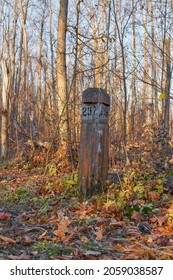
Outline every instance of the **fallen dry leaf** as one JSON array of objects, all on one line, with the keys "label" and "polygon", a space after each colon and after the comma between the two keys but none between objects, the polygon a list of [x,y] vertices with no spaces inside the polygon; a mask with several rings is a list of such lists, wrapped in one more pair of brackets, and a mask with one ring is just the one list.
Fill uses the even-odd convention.
[{"label": "fallen dry leaf", "polygon": [[103,233],[104,231],[102,225],[98,231],[94,231],[95,236],[96,234],[96,239],[100,241],[101,240],[103,239]]},{"label": "fallen dry leaf", "polygon": [[168,210],[169,215],[170,214],[173,214],[173,207],[170,207]]},{"label": "fallen dry leaf", "polygon": [[125,227],[125,222],[123,221],[118,221],[114,219],[112,219],[109,225],[111,226],[118,227]]},{"label": "fallen dry leaf", "polygon": [[153,244],[153,240],[150,236],[147,240],[147,243],[149,246]]},{"label": "fallen dry leaf", "polygon": [[29,260],[32,258],[30,256],[23,253],[23,254],[19,256],[13,255],[9,255],[8,258],[12,260]]},{"label": "fallen dry leaf", "polygon": [[48,221],[47,217],[43,216],[40,217],[40,222],[43,223],[47,223]]},{"label": "fallen dry leaf", "polygon": [[58,229],[65,232],[66,230],[67,232],[67,228],[70,223],[71,222],[67,219],[63,219],[59,222],[58,227]]},{"label": "fallen dry leaf", "polygon": [[79,215],[79,219],[83,219],[87,217],[86,216],[88,212],[85,210],[81,210],[83,211],[78,211],[75,213]]},{"label": "fallen dry leaf", "polygon": [[83,243],[88,243],[89,239],[85,236],[81,236],[80,239]]},{"label": "fallen dry leaf", "polygon": [[65,235],[64,231],[59,230],[55,230],[53,231],[54,235],[55,235],[61,239],[63,241],[65,239]]},{"label": "fallen dry leaf", "polygon": [[138,212],[134,210],[133,210],[132,214],[131,219],[138,221],[138,222],[143,220],[143,215],[142,215]]},{"label": "fallen dry leaf", "polygon": [[11,215],[7,213],[1,212],[0,213],[0,221],[7,220],[11,217]]},{"label": "fallen dry leaf", "polygon": [[89,251],[85,251],[83,254],[86,256],[90,256],[90,255],[94,256],[98,256],[101,255],[101,252],[97,251],[93,251],[87,250]]},{"label": "fallen dry leaf", "polygon": [[152,201],[156,200],[160,198],[160,194],[157,192],[152,191],[150,192],[149,192],[148,196],[149,194],[149,199]]},{"label": "fallen dry leaf", "polygon": [[118,243],[115,247],[115,249],[119,250],[123,247],[122,244]]},{"label": "fallen dry leaf", "polygon": [[1,242],[10,243],[15,243],[17,242],[13,239],[9,238],[5,236],[0,235],[0,240]]},{"label": "fallen dry leaf", "polygon": [[46,229],[38,238],[38,240],[44,240],[44,237],[47,235],[48,231]]},{"label": "fallen dry leaf", "polygon": [[70,241],[76,233],[78,231],[78,227],[75,227],[71,233],[67,236],[66,237],[63,241],[65,242],[63,243],[66,243]]},{"label": "fallen dry leaf", "polygon": [[29,236],[25,235],[26,236],[22,236],[21,241],[21,243],[25,246],[31,245],[33,241],[32,240]]},{"label": "fallen dry leaf", "polygon": [[162,226],[167,220],[167,216],[165,215],[163,216],[158,216],[157,218],[159,226]]}]

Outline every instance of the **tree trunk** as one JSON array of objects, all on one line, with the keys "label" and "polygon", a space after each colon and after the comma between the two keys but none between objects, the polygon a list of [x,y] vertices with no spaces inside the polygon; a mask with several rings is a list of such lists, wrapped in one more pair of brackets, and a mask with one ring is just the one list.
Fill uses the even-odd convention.
[{"label": "tree trunk", "polygon": [[2,110],[1,129],[1,156],[4,158],[6,158],[8,154],[8,96],[9,84],[8,69],[5,60],[2,60],[1,63],[2,71],[3,75],[3,79],[2,98]]},{"label": "tree trunk", "polygon": [[142,97],[141,95],[142,101],[142,111],[143,121],[144,123],[147,122],[147,103],[148,99],[147,92],[147,80],[148,72],[147,55],[147,28],[148,10],[148,0],[145,1],[146,9],[145,14],[143,19],[144,31],[144,38],[143,47],[144,57],[143,61],[144,65],[143,72],[143,82]]},{"label": "tree trunk", "polygon": [[57,54],[56,64],[57,78],[57,89],[58,99],[59,121],[59,137],[60,143],[67,145],[68,136],[69,131],[68,126],[68,103],[67,88],[67,84],[66,63],[66,38],[67,24],[68,4],[68,0],[60,0],[60,7],[58,21],[58,33]]},{"label": "tree trunk", "polygon": [[[26,1],[25,6],[25,12],[23,9],[23,5],[22,0],[19,0],[21,17],[22,27],[21,43],[20,47],[22,48],[22,42],[24,46],[24,61],[22,77],[23,77],[23,94],[24,98],[23,105],[23,110],[22,115],[24,116],[23,123],[25,128],[27,128],[29,127],[28,122],[28,103],[27,84],[27,73],[28,55],[28,44],[26,30],[26,22],[29,0]],[[20,83],[21,81],[21,77],[20,75],[19,82]],[[21,64],[20,66],[20,72],[21,70]],[[21,76],[21,73],[20,74]]]},{"label": "tree trunk", "polygon": [[134,140],[135,126],[135,116],[136,98],[136,65],[136,38],[135,21],[135,11],[134,0],[132,0],[132,10],[133,8],[132,17],[132,24],[133,42],[133,60],[132,77],[132,95],[131,112],[131,129],[132,137]]},{"label": "tree trunk", "polygon": [[167,132],[168,133],[169,133],[169,129],[170,111],[170,94],[171,76],[171,67],[170,50],[170,39],[166,39],[165,41],[166,47],[166,76],[165,93],[165,97],[166,95],[165,102],[164,120],[164,127]]},{"label": "tree trunk", "polygon": [[156,59],[155,42],[155,33],[153,13],[153,5],[152,0],[150,0],[150,6],[151,24],[151,34],[152,42],[151,59],[151,69],[152,87],[152,110],[154,110],[153,114],[152,112],[152,117],[151,121],[158,121],[158,103],[157,88],[156,71]]}]

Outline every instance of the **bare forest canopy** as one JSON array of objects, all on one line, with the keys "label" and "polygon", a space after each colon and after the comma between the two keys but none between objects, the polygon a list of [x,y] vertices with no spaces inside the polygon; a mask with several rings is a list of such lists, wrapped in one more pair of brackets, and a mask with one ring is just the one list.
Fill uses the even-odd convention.
[{"label": "bare forest canopy", "polygon": [[[148,136],[152,142],[152,136],[158,128],[159,123],[167,134],[172,133],[173,125],[172,103],[173,91],[172,82],[173,40],[173,1],[169,0],[160,1],[152,0],[92,0],[39,1],[33,0],[0,0],[0,58],[1,62],[0,91],[1,131],[1,157],[19,155],[25,144],[25,149],[37,146],[56,152],[62,143],[69,148],[71,160],[75,162],[74,155],[79,143],[82,91],[89,87],[96,87],[106,89],[111,99],[110,130],[110,143],[118,152],[119,156],[124,153],[124,146],[127,154],[130,146],[145,144]],[[151,130],[150,137],[147,130]]]}]

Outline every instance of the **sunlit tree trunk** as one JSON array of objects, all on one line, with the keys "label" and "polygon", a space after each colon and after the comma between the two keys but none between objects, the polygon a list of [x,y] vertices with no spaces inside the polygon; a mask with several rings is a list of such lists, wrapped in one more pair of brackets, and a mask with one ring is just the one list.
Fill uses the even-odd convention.
[{"label": "sunlit tree trunk", "polygon": [[[22,111],[24,112],[21,112],[24,117],[23,122],[25,128],[27,129],[28,127],[28,104],[27,85],[27,72],[28,54],[28,43],[26,29],[26,22],[29,0],[27,0],[25,4],[24,5],[22,0],[19,0],[20,9],[22,26],[21,45],[20,44],[21,49],[23,44],[24,47],[23,50],[24,57],[23,62],[23,71],[21,76],[21,62],[20,65],[20,74],[19,83],[21,83],[21,80],[23,81],[22,86],[23,84],[23,89],[24,101]],[[21,51],[22,53],[22,50]],[[22,79],[21,78],[22,76]]]},{"label": "sunlit tree trunk", "polygon": [[7,66],[5,60],[1,60],[1,65],[3,76],[2,96],[2,107],[1,126],[1,156],[4,158],[6,158],[8,154],[8,113],[9,115],[8,108],[9,89],[9,75]]},{"label": "sunlit tree trunk", "polygon": [[68,0],[60,0],[60,4],[58,20],[58,28],[57,57],[56,61],[57,83],[58,104],[59,116],[59,139],[61,143],[67,144],[68,137],[70,130],[69,132],[68,125],[68,103],[67,88],[67,84],[66,63],[66,38],[67,24],[68,4]]},{"label": "sunlit tree trunk", "polygon": [[[125,53],[124,42],[125,30],[123,26],[119,25],[119,19],[117,18],[117,14],[115,10],[114,11],[114,15],[115,23],[117,30],[117,36],[119,41],[120,47],[121,56],[122,64],[122,74],[123,92],[123,123],[124,127],[123,132],[123,142],[125,148],[127,144],[127,112],[128,108],[127,97],[127,89],[126,70],[126,62]],[[113,0],[113,4],[115,8],[115,1]],[[125,25],[126,27],[127,23],[127,21]],[[129,16],[128,21],[130,18]]]}]

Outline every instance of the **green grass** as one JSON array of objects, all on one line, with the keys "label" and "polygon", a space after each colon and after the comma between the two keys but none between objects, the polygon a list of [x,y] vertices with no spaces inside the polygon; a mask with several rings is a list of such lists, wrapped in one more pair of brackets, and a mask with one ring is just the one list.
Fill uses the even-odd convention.
[{"label": "green grass", "polygon": [[38,241],[33,247],[33,249],[36,253],[35,259],[39,259],[39,255],[44,253],[48,258],[52,259],[57,256],[64,255],[72,255],[73,253],[71,248],[60,245],[62,244],[56,243],[52,243],[48,241]]}]

